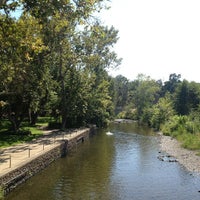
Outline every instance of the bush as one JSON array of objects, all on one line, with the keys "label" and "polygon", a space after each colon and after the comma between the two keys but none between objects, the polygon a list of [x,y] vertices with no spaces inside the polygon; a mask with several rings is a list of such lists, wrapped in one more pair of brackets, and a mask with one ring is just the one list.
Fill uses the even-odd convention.
[{"label": "bush", "polygon": [[179,135],[177,138],[182,144],[183,147],[191,150],[196,150],[200,149],[200,137],[199,135],[187,134],[182,134],[184,135]]},{"label": "bush", "polygon": [[120,112],[117,116],[117,118],[122,119],[127,119],[136,120],[137,119],[136,110],[134,109],[128,109],[125,111]]},{"label": "bush", "polygon": [[195,150],[200,149],[200,135],[199,133],[195,133],[195,123],[187,116],[176,116],[178,115],[174,116],[166,123],[162,129],[163,134],[166,135],[174,137],[181,142],[183,147],[191,150]]},{"label": "bush", "polygon": [[164,135],[169,135],[173,137],[175,137],[184,133],[187,133],[188,132],[186,124],[187,120],[188,122],[188,117],[186,116],[178,116],[177,115],[173,116],[168,122],[166,122],[162,128],[162,131]]}]

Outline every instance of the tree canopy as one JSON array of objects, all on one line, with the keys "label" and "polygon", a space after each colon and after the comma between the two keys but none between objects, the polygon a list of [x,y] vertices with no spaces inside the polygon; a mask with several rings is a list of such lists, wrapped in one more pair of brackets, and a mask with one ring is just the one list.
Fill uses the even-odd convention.
[{"label": "tree canopy", "polygon": [[[116,67],[122,61],[117,56],[112,47],[118,40],[118,31],[111,27],[104,26],[99,19],[95,18],[95,13],[101,11],[101,9],[106,9],[106,1],[98,0],[67,0],[55,1],[49,0],[45,1],[39,0],[7,0],[1,1],[0,8],[0,83],[0,120],[7,119],[12,123],[11,129],[17,133],[23,120],[28,118],[31,124],[35,123],[38,115],[49,115],[55,117],[62,128],[83,125],[89,123],[95,123],[100,126],[107,123],[113,112],[112,97],[109,93],[111,84],[107,71],[107,69]],[[18,19],[14,15],[19,9],[21,13]]]}]

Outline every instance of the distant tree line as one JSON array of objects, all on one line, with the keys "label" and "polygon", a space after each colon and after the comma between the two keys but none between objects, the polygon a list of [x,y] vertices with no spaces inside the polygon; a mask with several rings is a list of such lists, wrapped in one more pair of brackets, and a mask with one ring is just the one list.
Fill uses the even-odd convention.
[{"label": "distant tree line", "polygon": [[145,123],[156,130],[162,131],[164,134],[169,135],[176,137],[180,137],[182,140],[186,139],[185,146],[189,145],[187,143],[194,143],[191,148],[200,148],[200,83],[194,82],[190,82],[186,80],[181,80],[181,75],[173,73],[169,77],[169,81],[163,82],[160,80],[154,80],[142,74],[139,74],[135,81],[128,81],[128,79],[120,75],[115,78],[115,111],[119,118],[127,118],[136,120],[142,123]]},{"label": "distant tree line", "polygon": [[[60,128],[74,127],[84,125],[90,123],[94,123],[100,126],[105,125],[114,114],[112,84],[111,77],[108,76],[107,69],[116,67],[121,61],[112,49],[113,45],[118,41],[118,31],[111,27],[104,26],[98,18],[94,17],[96,13],[106,8],[106,1],[100,0],[62,0],[58,1],[46,0],[6,0],[0,2],[0,123],[4,120],[9,120],[11,125],[11,130],[17,133],[23,121],[28,120],[33,126],[37,121],[38,116],[52,116],[60,124]],[[14,13],[20,10],[21,13],[19,18],[14,17]]]}]

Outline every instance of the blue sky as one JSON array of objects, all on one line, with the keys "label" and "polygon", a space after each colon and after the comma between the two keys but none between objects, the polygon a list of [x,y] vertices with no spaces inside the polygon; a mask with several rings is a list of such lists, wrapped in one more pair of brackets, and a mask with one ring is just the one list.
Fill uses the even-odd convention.
[{"label": "blue sky", "polygon": [[140,73],[145,74],[157,80],[157,79],[168,80],[169,74],[174,73],[181,74],[182,78],[192,81],[200,82],[200,73],[198,73],[200,68],[200,0],[112,0],[110,4],[111,10],[101,12],[101,18],[104,23],[108,25],[114,25],[115,28],[119,30],[119,35],[120,39],[114,49],[123,60],[119,70],[110,72],[113,76],[121,74],[132,80]]}]

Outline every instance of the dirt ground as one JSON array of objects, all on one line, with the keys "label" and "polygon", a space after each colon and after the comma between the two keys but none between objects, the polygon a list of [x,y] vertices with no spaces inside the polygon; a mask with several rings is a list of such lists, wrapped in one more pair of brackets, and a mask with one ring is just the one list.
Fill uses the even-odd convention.
[{"label": "dirt ground", "polygon": [[176,139],[170,138],[172,137],[160,135],[160,144],[161,150],[172,156],[182,165],[188,170],[191,172],[195,172],[200,173],[200,156],[199,156],[196,154],[200,152],[188,150],[183,148],[180,143]]}]

